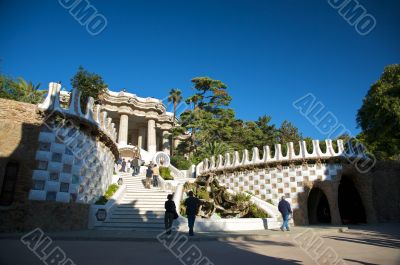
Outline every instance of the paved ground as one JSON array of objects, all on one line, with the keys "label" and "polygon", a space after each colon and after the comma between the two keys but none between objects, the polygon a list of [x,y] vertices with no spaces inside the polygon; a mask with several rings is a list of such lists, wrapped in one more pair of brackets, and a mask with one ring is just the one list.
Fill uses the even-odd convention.
[{"label": "paved ground", "polygon": [[[64,233],[47,233],[54,240],[46,250],[40,247],[35,252],[41,257],[40,251],[47,253],[59,246],[75,264],[121,265],[126,264],[194,264],[191,254],[195,258],[200,257],[201,251],[202,264],[206,265],[208,260],[215,264],[239,264],[243,265],[268,264],[333,264],[333,262],[340,264],[400,264],[400,224],[395,225],[367,226],[351,227],[343,232],[339,232],[338,228],[325,227],[295,227],[292,232],[268,231],[252,231],[245,233],[213,234],[200,234],[188,240],[185,234],[178,234],[177,243],[173,241],[175,235],[171,238],[166,238],[161,242],[157,241],[157,233],[148,233],[100,231],[84,231]],[[22,235],[10,234],[0,234],[0,265],[25,265],[45,264],[19,240]],[[45,260],[50,264],[58,264],[53,260],[49,258]]]}]

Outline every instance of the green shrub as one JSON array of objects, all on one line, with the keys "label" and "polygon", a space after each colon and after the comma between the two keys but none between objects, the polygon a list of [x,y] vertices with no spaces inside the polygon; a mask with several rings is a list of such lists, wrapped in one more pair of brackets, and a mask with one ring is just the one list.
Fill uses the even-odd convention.
[{"label": "green shrub", "polygon": [[104,195],[99,198],[95,203],[95,204],[99,205],[103,205],[107,203],[109,199],[113,196],[118,189],[120,187],[116,184],[111,184],[108,188]]},{"label": "green shrub", "polygon": [[176,168],[181,170],[185,170],[189,169],[192,164],[192,162],[188,160],[184,157],[179,155],[174,155],[176,156],[172,156],[170,161],[172,165],[176,167]]},{"label": "green shrub", "polygon": [[274,205],[273,201],[271,199],[267,199],[266,202],[270,204]]},{"label": "green shrub", "polygon": [[270,216],[267,213],[260,209],[254,204],[253,203],[250,207],[249,215],[254,218],[267,218]]},{"label": "green shrub", "polygon": [[165,180],[172,180],[174,179],[169,168],[167,167],[159,167],[160,176]]},{"label": "green shrub", "polygon": [[237,203],[246,202],[250,201],[251,197],[252,196],[245,194],[247,193],[238,193],[233,196],[233,200]]},{"label": "green shrub", "polygon": [[184,217],[187,217],[186,212],[186,208],[184,204],[185,200],[182,200],[180,206],[180,215]]},{"label": "green shrub", "polygon": [[209,193],[206,189],[202,188],[201,190],[200,188],[197,192],[197,197],[200,199],[209,200],[210,198]]}]

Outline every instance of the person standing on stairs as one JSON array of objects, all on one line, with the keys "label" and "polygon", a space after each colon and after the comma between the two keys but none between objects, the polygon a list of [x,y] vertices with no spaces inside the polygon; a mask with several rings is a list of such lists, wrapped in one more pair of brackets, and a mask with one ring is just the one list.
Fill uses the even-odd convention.
[{"label": "person standing on stairs", "polygon": [[156,165],[158,164],[154,164],[153,169],[153,187],[158,187],[158,176],[160,175],[158,166]]},{"label": "person standing on stairs", "polygon": [[120,173],[121,172],[127,172],[125,171],[126,165],[126,163],[125,159],[123,159],[121,165]]},{"label": "person standing on stairs", "polygon": [[132,175],[135,175],[139,173],[139,168],[140,170],[138,158],[135,157],[132,161],[131,167],[133,168],[133,172]]},{"label": "person standing on stairs", "polygon": [[153,177],[153,167],[151,163],[150,163],[146,171],[146,178],[145,187],[148,189],[150,189],[152,177]]},{"label": "person standing on stairs", "polygon": [[175,218],[176,210],[176,206],[173,200],[173,195],[168,193],[167,200],[165,203],[165,214],[164,221],[166,232],[166,234],[171,234],[171,229],[173,222],[173,221]]}]

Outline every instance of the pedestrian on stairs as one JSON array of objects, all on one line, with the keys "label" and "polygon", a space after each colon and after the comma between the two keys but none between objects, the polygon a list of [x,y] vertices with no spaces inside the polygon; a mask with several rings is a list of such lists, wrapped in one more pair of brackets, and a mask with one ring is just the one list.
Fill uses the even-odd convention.
[{"label": "pedestrian on stairs", "polygon": [[173,200],[173,195],[168,193],[167,200],[165,203],[165,214],[164,221],[166,232],[166,234],[171,234],[171,229],[173,222],[173,221],[175,218],[175,213],[177,216],[176,210],[176,206]]},{"label": "pedestrian on stairs", "polygon": [[126,167],[127,173],[130,173],[131,167],[131,160],[128,160],[127,165],[126,163]]},{"label": "pedestrian on stairs", "polygon": [[159,172],[159,168],[158,168],[157,164],[154,164],[153,169],[153,187],[158,187],[158,178],[160,174]]},{"label": "pedestrian on stairs", "polygon": [[125,159],[123,159],[121,165],[120,173],[121,172],[127,172],[125,171],[126,169],[126,163]]},{"label": "pedestrian on stairs", "polygon": [[135,175],[139,173],[139,168],[140,170],[138,158],[134,158],[132,161],[131,167],[133,168],[133,174],[131,175]]},{"label": "pedestrian on stairs", "polygon": [[152,164],[150,164],[147,169],[146,172],[146,180],[145,187],[148,189],[150,189],[151,185],[151,181],[153,176],[153,169]]}]

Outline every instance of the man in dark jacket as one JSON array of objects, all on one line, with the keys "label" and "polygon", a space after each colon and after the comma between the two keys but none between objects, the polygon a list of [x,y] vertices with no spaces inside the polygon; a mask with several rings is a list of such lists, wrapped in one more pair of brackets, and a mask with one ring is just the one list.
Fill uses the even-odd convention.
[{"label": "man in dark jacket", "polygon": [[188,195],[189,197],[185,200],[184,204],[186,207],[186,212],[188,220],[189,232],[189,236],[194,236],[193,227],[194,227],[195,219],[196,215],[197,215],[200,202],[198,198],[194,197],[194,195],[192,191],[189,191]]},{"label": "man in dark jacket", "polygon": [[175,204],[173,200],[173,196],[174,195],[170,194],[167,196],[167,200],[165,203],[165,214],[164,221],[166,232],[167,230],[166,234],[171,234],[171,229],[174,218],[174,216],[176,212],[176,208]]},{"label": "man in dark jacket", "polygon": [[283,221],[283,223],[281,227],[280,228],[283,232],[285,227],[287,231],[290,231],[288,223],[289,221],[289,215],[293,213],[292,212],[289,202],[288,203],[285,199],[285,196],[282,196],[281,200],[278,205],[278,209],[282,215]]}]

